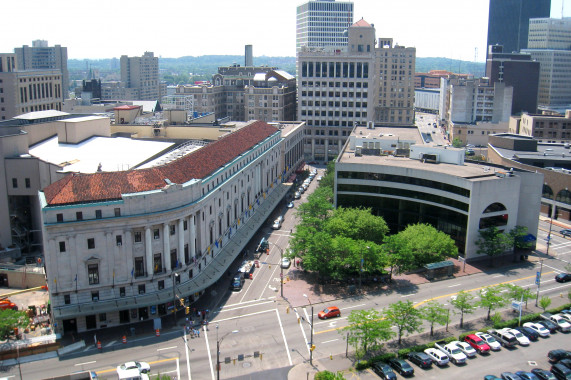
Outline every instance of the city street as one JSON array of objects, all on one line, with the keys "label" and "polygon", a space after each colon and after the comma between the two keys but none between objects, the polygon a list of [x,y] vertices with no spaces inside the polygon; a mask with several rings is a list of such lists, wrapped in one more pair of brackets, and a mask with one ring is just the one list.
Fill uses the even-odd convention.
[{"label": "city street", "polygon": [[[535,292],[536,272],[543,268],[540,295],[557,296],[566,295],[571,283],[561,284],[554,281],[554,276],[563,271],[568,258],[571,240],[558,234],[559,228],[553,228],[549,256],[541,260],[532,256],[529,261],[491,269],[466,276],[458,276],[446,281],[416,283],[409,280],[398,280],[393,286],[376,290],[370,286],[366,293],[347,298],[321,293],[317,287],[309,286],[302,281],[293,279],[294,272],[298,272],[293,266],[284,271],[283,299],[280,295],[280,249],[287,250],[291,231],[296,224],[294,210],[283,207],[279,212],[285,219],[281,229],[272,230],[270,223],[276,215],[272,215],[261,232],[270,242],[270,254],[260,257],[260,268],[255,269],[252,280],[247,279],[241,291],[229,291],[230,278],[223,278],[215,296],[217,307],[211,309],[208,327],[197,337],[186,336],[183,330],[184,320],[180,320],[176,328],[164,330],[160,336],[136,337],[126,349],[119,338],[113,341],[105,342],[101,353],[89,342],[82,355],[63,359],[53,358],[37,362],[20,364],[23,378],[36,379],[84,370],[96,371],[101,379],[116,378],[116,365],[132,360],[150,362],[152,374],[167,374],[178,379],[216,379],[216,347],[219,346],[220,378],[231,378],[263,373],[266,379],[284,379],[291,366],[309,361],[311,336],[312,306],[314,331],[313,340],[316,348],[312,355],[314,361],[337,355],[344,355],[347,348],[342,329],[347,325],[347,317],[352,310],[373,308],[380,311],[388,305],[400,300],[412,301],[416,306],[421,306],[430,300],[435,300],[450,308],[450,298],[462,289],[475,294],[485,286],[509,283],[531,288]],[[318,320],[317,313],[325,307],[336,305],[341,309],[341,317],[329,320]],[[542,220],[537,241],[544,244],[550,225]],[[473,360],[496,363],[488,369],[493,372],[498,365],[505,366],[505,362],[481,358]],[[296,208],[318,184],[315,179],[301,200],[295,200]],[[479,309],[466,319],[484,318],[486,311]],[[442,369],[432,369],[425,378],[438,378]],[[451,309],[451,325],[459,324],[459,317]],[[9,368],[9,376],[19,377],[18,367]]]}]

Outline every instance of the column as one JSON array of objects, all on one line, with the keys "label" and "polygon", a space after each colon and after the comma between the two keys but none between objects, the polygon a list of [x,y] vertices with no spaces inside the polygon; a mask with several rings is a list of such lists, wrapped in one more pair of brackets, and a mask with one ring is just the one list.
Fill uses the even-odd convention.
[{"label": "column", "polygon": [[185,263],[184,258],[184,218],[180,218],[178,221],[178,253],[177,251],[178,257],[178,261],[181,268],[184,263]]},{"label": "column", "polygon": [[328,162],[328,153],[329,143],[329,139],[325,139],[324,156],[324,161],[327,162]]},{"label": "column", "polygon": [[101,266],[100,271],[101,274],[106,273],[105,279],[102,275],[101,278],[101,283],[112,283],[113,279],[112,280],[113,273],[115,266],[115,257],[118,256],[116,250],[123,247],[117,247],[115,242],[113,238],[114,232],[106,232],[105,235],[106,246],[107,256],[107,260],[104,259],[99,262]]},{"label": "column", "polygon": [[190,257],[191,259],[195,257],[196,255],[195,238],[196,240],[196,226],[195,221],[196,217],[194,214],[189,217],[189,228],[190,232],[189,241]]},{"label": "column", "polygon": [[75,235],[69,237],[69,241],[70,261],[70,274],[72,290],[76,290],[76,285],[75,278],[77,278],[77,282],[79,282],[81,277],[79,273],[79,269],[77,263],[77,258],[80,254],[77,247],[77,236]]},{"label": "column", "polygon": [[115,272],[115,276],[116,280],[120,278],[124,278],[122,274],[127,273],[130,277],[130,272],[134,264],[133,255],[132,257],[133,249],[133,235],[131,230],[124,231],[124,237],[123,242],[124,252],[127,252],[131,254],[123,254],[122,257],[125,258],[120,261],[116,259]]},{"label": "column", "polygon": [[[148,276],[152,276],[154,269],[153,265],[152,246],[152,238],[151,227],[146,226],[148,227],[145,227],[145,242],[146,264],[146,268]],[[133,263],[131,264],[134,265],[134,259],[132,258]]]},{"label": "column", "polygon": [[165,268],[167,272],[171,270],[170,248],[170,237],[169,224],[164,222],[163,227],[163,244]]}]

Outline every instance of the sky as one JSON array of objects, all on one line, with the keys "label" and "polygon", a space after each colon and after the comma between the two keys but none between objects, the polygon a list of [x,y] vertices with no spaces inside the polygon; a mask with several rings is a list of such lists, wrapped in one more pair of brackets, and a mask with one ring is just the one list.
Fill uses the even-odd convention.
[{"label": "sky", "polygon": [[[93,59],[119,57],[123,55],[140,56],[146,51],[154,52],[155,56],[174,58],[185,56],[220,55],[244,55],[244,45],[252,44],[254,56],[295,56],[296,8],[307,0],[98,0],[94,1],[70,0],[19,0],[6,2],[0,8],[4,17],[0,26],[0,52],[8,53],[23,45],[32,45],[32,40],[47,40],[50,47],[57,44],[68,47],[68,59]],[[489,0],[354,0],[354,21],[364,18],[368,22],[375,25],[376,37],[390,37],[399,45],[416,47],[418,57],[444,57],[469,61],[485,61],[485,50]],[[562,2],[565,2],[564,17],[571,17],[571,0],[552,0],[552,17],[562,17]]]}]

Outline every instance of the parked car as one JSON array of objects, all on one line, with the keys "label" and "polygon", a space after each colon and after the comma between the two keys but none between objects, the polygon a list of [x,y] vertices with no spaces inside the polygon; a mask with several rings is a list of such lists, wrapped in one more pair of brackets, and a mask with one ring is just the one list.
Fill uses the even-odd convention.
[{"label": "parked car", "polygon": [[294,207],[294,203],[295,202],[291,201],[287,204],[287,208],[292,208]]},{"label": "parked car", "polygon": [[493,337],[489,334],[481,332],[476,332],[475,336],[476,335],[480,337],[482,339],[487,343],[491,350],[496,351],[497,351],[501,349],[501,344]]},{"label": "parked car", "polygon": [[538,368],[535,368],[530,371],[535,375],[541,380],[554,380],[556,379],[554,375],[550,372],[546,370]]},{"label": "parked car", "polygon": [[470,334],[465,337],[464,341],[471,345],[479,354],[489,354],[490,350],[490,346],[481,338],[474,334]]},{"label": "parked car", "polygon": [[539,337],[539,334],[535,331],[530,328],[521,326],[523,327],[517,327],[513,329],[520,331],[523,335],[524,335],[531,341],[537,341]]},{"label": "parked car", "polygon": [[473,156],[475,155],[475,151],[471,149],[467,149],[465,153],[468,156]]},{"label": "parked car", "polygon": [[512,334],[517,340],[519,345],[524,346],[529,346],[530,342],[529,338],[524,335],[518,330],[510,328],[506,328],[502,330],[505,330]]},{"label": "parked car", "polygon": [[150,374],[150,366],[148,363],[144,362],[131,361],[120,365],[116,368],[117,375],[119,380],[126,379],[148,379]]},{"label": "parked car", "polygon": [[558,363],[553,365],[552,366],[550,370],[552,372],[556,379],[561,380],[567,380],[571,379],[571,369],[570,369],[565,366],[561,364]]},{"label": "parked car", "polygon": [[383,362],[377,362],[372,365],[372,369],[377,375],[383,379],[388,380],[396,380],[397,378],[396,374],[393,371],[389,365]]},{"label": "parked car", "polygon": [[389,361],[389,365],[397,372],[401,374],[403,376],[413,376],[414,374],[414,370],[412,366],[411,367],[409,363],[402,359],[398,359],[394,358]]},{"label": "parked car", "polygon": [[513,347],[518,344],[518,342],[514,335],[513,335],[507,331],[503,330],[499,330],[491,329],[492,330],[488,330],[488,332],[493,338],[497,340],[500,345],[505,347],[508,348]]},{"label": "parked car", "polygon": [[571,281],[571,273],[560,273],[555,276],[555,280],[558,282],[563,283],[570,281]]},{"label": "parked car", "polygon": [[432,359],[432,360],[436,365],[440,366],[444,366],[448,364],[450,360],[448,356],[443,352],[438,349],[434,348],[429,348],[423,351]]},{"label": "parked car", "polygon": [[477,353],[475,349],[466,342],[454,341],[449,344],[455,344],[468,358],[475,357]]},{"label": "parked car", "polygon": [[336,306],[332,306],[326,308],[318,313],[318,317],[321,319],[327,319],[333,317],[340,317],[341,315],[339,308]]},{"label": "parked car", "polygon": [[301,194],[303,194],[305,191],[304,187],[302,186],[298,188],[298,192]]},{"label": "parked car", "polygon": [[539,324],[531,322],[527,322],[522,325],[525,327],[531,328],[533,330],[537,332],[540,336],[545,338],[550,336],[550,332],[546,328]]},{"label": "parked car", "polygon": [[539,380],[539,378],[534,374],[530,372],[524,371],[519,371],[515,373],[522,379],[525,380]]},{"label": "parked car", "polygon": [[486,375],[485,377],[484,375],[484,380],[502,380],[502,379],[494,375]]},{"label": "parked car", "polygon": [[298,191],[294,193],[294,199],[300,199],[301,197],[301,193]]},{"label": "parked car", "polygon": [[501,379],[506,380],[522,380],[517,374],[510,372],[505,372],[501,374]]},{"label": "parked car", "polygon": [[546,327],[545,328],[551,333],[556,333],[559,328],[559,326],[555,323],[550,320],[542,320],[534,322]]},{"label": "parked car", "polygon": [[290,267],[291,263],[290,259],[286,257],[283,257],[280,264],[280,267],[284,269],[288,269]]},{"label": "parked car", "polygon": [[432,361],[431,359],[426,353],[422,352],[410,352],[408,355],[408,359],[413,363],[424,369],[433,367],[432,366]]},{"label": "parked car", "polygon": [[556,363],[563,359],[566,359],[571,358],[571,351],[566,350],[562,349],[555,349],[548,352],[547,356],[550,363]]},{"label": "parked car", "polygon": [[321,181],[322,180],[322,176],[318,176],[317,179],[317,181]]},{"label": "parked car", "polygon": [[563,358],[565,359],[561,359],[558,364],[561,364],[567,367],[567,368],[571,369],[571,359],[567,358]]},{"label": "parked car", "polygon": [[569,237],[571,237],[571,229],[564,229],[559,232],[564,236]]}]

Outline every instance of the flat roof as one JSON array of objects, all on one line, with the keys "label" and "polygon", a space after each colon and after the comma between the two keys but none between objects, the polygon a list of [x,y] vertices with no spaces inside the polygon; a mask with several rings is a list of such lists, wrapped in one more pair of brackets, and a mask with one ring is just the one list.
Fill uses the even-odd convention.
[{"label": "flat roof", "polygon": [[74,123],[88,121],[106,119],[108,119],[108,117],[102,116],[83,116],[85,117],[81,117],[64,119],[58,120],[63,122]]},{"label": "flat roof", "polygon": [[29,154],[51,163],[62,166],[62,171],[67,172],[96,173],[101,163],[101,170],[107,172],[126,170],[130,169],[174,145],[173,142],[149,141],[119,137],[92,137],[78,144],[66,144],[57,142],[59,137],[55,136],[30,147]]},{"label": "flat roof", "polygon": [[69,116],[70,114],[65,112],[54,110],[45,110],[43,111],[37,111],[26,113],[13,117],[15,119],[31,120],[47,118],[53,117],[64,116]]},{"label": "flat roof", "polygon": [[424,142],[417,127],[381,127],[377,126],[371,130],[365,126],[356,126],[351,135],[360,138],[371,139],[373,138],[381,140],[402,140],[413,141],[417,144],[423,144]]},{"label": "flat roof", "polygon": [[470,180],[477,180],[496,179],[495,171],[504,172],[506,169],[501,169],[496,165],[492,165],[488,163],[464,162],[464,165],[451,164],[447,163],[424,163],[419,160],[413,159],[406,157],[398,157],[390,155],[384,156],[377,156],[369,155],[355,156],[355,152],[351,150],[345,150],[340,157],[339,163],[344,164],[368,164],[413,169],[439,173],[453,176]]},{"label": "flat roof", "polygon": [[569,148],[565,148],[564,145],[538,144],[536,152],[514,150],[503,148],[490,144],[493,149],[499,153],[502,157],[515,160],[551,161],[555,160],[558,162],[564,161],[571,162],[571,151]]}]

